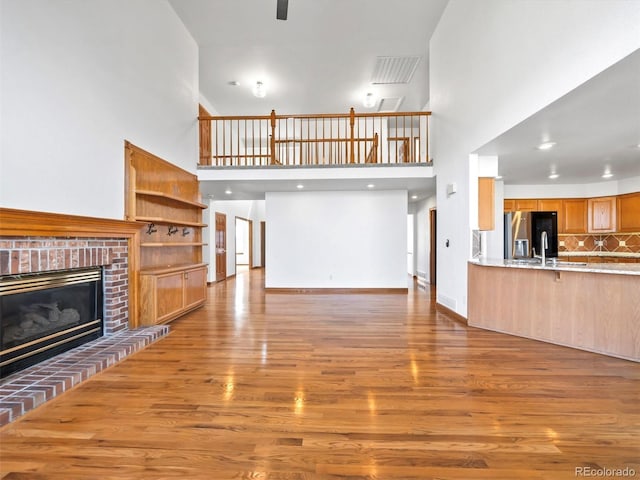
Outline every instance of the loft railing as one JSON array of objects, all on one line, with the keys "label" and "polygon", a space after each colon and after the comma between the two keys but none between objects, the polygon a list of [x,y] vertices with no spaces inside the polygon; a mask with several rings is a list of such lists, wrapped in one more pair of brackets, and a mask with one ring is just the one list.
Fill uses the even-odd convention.
[{"label": "loft railing", "polygon": [[428,123],[430,112],[374,113],[355,113],[353,107],[348,114],[288,115],[276,115],[275,110],[264,116],[208,116],[202,109],[199,116],[200,130],[200,166],[236,167],[280,165],[291,166],[370,164],[429,164]]}]

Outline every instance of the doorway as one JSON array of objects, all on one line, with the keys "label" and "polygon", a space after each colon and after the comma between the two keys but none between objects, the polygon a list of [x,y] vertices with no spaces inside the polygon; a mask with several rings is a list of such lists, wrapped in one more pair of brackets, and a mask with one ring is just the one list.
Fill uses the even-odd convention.
[{"label": "doorway", "polygon": [[436,274],[437,270],[436,265],[437,251],[436,253],[437,240],[436,242],[437,234],[437,213],[436,208],[431,208],[429,211],[430,241],[429,272],[430,285],[435,287],[436,283]]},{"label": "doorway", "polygon": [[218,282],[226,279],[226,261],[227,263],[226,254],[226,215],[222,213],[216,212],[215,215],[215,250],[216,282]]},{"label": "doorway", "polygon": [[236,274],[248,272],[253,264],[253,223],[251,220],[241,217],[235,216],[235,266]]}]

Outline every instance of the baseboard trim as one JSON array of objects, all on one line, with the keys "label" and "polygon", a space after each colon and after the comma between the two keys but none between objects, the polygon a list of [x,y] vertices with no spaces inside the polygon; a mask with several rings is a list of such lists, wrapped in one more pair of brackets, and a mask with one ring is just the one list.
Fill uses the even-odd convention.
[{"label": "baseboard trim", "polygon": [[452,318],[452,319],[465,325],[468,325],[468,322],[466,318],[456,312],[445,306],[437,302],[436,303],[436,311],[444,314]]},{"label": "baseboard trim", "polygon": [[311,294],[408,294],[408,288],[265,288],[265,293],[279,293],[300,294],[298,293]]}]

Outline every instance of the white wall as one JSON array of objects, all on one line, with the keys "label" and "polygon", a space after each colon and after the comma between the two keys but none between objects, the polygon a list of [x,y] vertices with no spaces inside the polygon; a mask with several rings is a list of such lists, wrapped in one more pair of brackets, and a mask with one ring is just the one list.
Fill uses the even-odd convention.
[{"label": "white wall", "polygon": [[[568,0],[547,1],[543,0],[484,0],[480,2],[450,0],[430,42],[430,105],[433,112],[431,123],[432,154],[437,177],[438,229],[438,302],[467,317],[467,262],[470,250],[470,198],[468,190],[459,186],[468,185],[470,176],[469,154],[486,143],[640,47],[640,2],[624,0],[594,0],[587,2]],[[453,182],[458,184],[458,193],[447,197],[446,185]],[[450,247],[444,246],[448,238]]]},{"label": "white wall", "polygon": [[2,0],[1,41],[2,80],[0,88],[2,116],[2,137],[0,167],[0,205],[5,207],[122,219],[124,214],[124,143],[125,139],[187,170],[194,171],[198,157],[197,123],[198,85],[198,47],[166,0],[48,0],[10,1]]},{"label": "white wall", "polygon": [[209,268],[208,281],[215,282],[215,214],[216,212],[226,214],[226,221],[227,269],[227,277],[236,274],[236,257],[235,218],[238,217],[253,221],[253,266],[261,266],[260,234],[260,222],[265,220],[265,200],[235,200],[233,201],[209,201],[208,216],[209,231],[208,246],[204,248],[207,252],[212,266]]},{"label": "white wall", "polygon": [[267,234],[266,247],[266,288],[406,288],[408,284],[407,266],[407,191],[371,191],[266,193]]},{"label": "white wall", "polygon": [[410,204],[409,211],[414,215],[414,251],[415,271],[417,276],[420,281],[431,283],[431,279],[429,275],[430,269],[430,255],[431,251],[430,242],[431,235],[430,222],[430,210],[436,207],[436,197],[433,196],[426,199]]}]

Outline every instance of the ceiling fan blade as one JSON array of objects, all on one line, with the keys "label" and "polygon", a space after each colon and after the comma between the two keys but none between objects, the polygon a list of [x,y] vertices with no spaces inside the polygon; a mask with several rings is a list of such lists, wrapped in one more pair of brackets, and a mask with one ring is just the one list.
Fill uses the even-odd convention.
[{"label": "ceiling fan blade", "polygon": [[287,20],[288,2],[288,0],[277,0],[277,11],[276,18],[279,20]]}]

